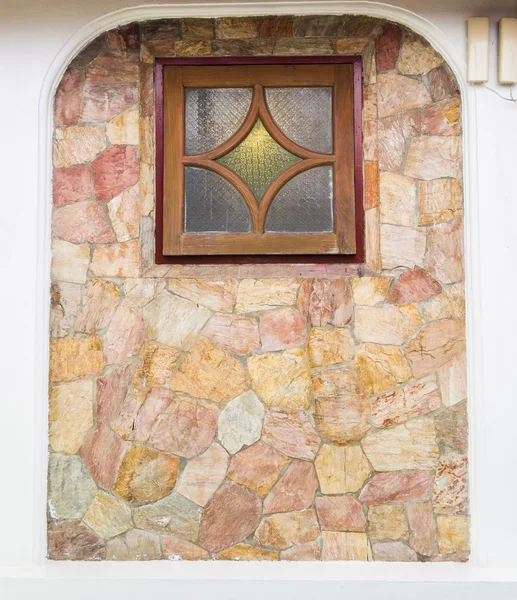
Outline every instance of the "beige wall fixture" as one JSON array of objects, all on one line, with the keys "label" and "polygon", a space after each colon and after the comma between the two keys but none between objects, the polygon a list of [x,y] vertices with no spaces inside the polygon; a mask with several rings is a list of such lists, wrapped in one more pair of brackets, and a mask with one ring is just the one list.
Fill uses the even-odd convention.
[{"label": "beige wall fixture", "polygon": [[517,18],[501,18],[499,25],[499,62],[498,66],[499,76],[499,83],[504,84],[517,84]]},{"label": "beige wall fixture", "polygon": [[484,83],[488,81],[489,75],[489,42],[490,38],[489,31],[489,17],[470,17],[468,21],[468,81],[472,83]]}]

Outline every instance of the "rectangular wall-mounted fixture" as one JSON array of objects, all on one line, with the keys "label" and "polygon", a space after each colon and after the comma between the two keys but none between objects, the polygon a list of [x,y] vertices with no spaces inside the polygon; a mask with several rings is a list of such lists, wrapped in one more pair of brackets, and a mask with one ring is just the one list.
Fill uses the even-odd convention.
[{"label": "rectangular wall-mounted fixture", "polygon": [[499,25],[499,83],[504,84],[517,84],[517,18],[501,18]]},{"label": "rectangular wall-mounted fixture", "polygon": [[489,75],[489,41],[490,37],[489,30],[489,17],[472,17],[468,19],[468,74],[467,78],[470,83],[483,83],[488,81]]}]

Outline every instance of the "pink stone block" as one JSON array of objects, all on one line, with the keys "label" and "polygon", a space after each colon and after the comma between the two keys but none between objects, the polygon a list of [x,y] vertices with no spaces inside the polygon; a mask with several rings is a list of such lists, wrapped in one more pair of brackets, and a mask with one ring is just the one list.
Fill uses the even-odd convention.
[{"label": "pink stone block", "polygon": [[128,388],[133,376],[133,369],[132,365],[127,365],[114,370],[101,377],[97,378],[96,385],[96,403],[97,415],[105,424],[109,425],[115,418],[118,414],[127,394]]},{"label": "pink stone block", "polygon": [[260,334],[262,342],[262,347],[264,350],[273,351],[291,348],[304,344],[307,336],[307,324],[296,309],[290,308],[287,308],[264,313],[260,317]]},{"label": "pink stone block", "polygon": [[385,503],[392,502],[401,502],[425,500],[429,493],[431,485],[433,481],[434,473],[430,471],[408,471],[406,472],[399,472],[381,473],[374,476],[366,485],[363,489],[359,497],[359,501],[369,506],[374,506]]},{"label": "pink stone block", "polygon": [[139,96],[138,87],[135,85],[124,85],[113,87],[87,87],[84,94],[81,112],[81,120],[89,122],[103,122],[128,109],[137,104]]},{"label": "pink stone block", "polygon": [[305,461],[295,461],[289,467],[286,472],[275,485],[266,497],[264,501],[264,513],[272,513],[285,512],[305,509],[310,507],[314,501],[314,497],[318,484],[315,471],[313,464]]},{"label": "pink stone block", "polygon": [[316,510],[322,529],[326,530],[362,532],[366,530],[366,519],[362,507],[356,499],[352,496],[344,496],[318,496],[316,499]]},{"label": "pink stone block", "polygon": [[55,209],[53,216],[53,232],[56,237],[72,243],[79,243],[108,244],[115,241],[115,237],[109,221],[102,205],[95,201],[77,203]]},{"label": "pink stone block", "polygon": [[380,72],[395,69],[399,56],[402,37],[402,30],[396,25],[388,22],[383,28],[382,33],[376,41],[376,58],[377,70]]},{"label": "pink stone block", "polygon": [[114,483],[117,472],[120,465],[125,448],[124,442],[110,429],[102,423],[98,423],[96,427],[87,435],[82,448],[81,453],[84,462],[90,473],[100,487],[110,489]]},{"label": "pink stone block", "polygon": [[393,286],[387,299],[387,302],[393,304],[404,304],[424,301],[441,293],[443,287],[430,274],[425,271],[418,269],[405,272],[401,274],[399,278]]},{"label": "pink stone block", "polygon": [[90,166],[79,166],[81,167],[57,168],[53,170],[53,203],[55,207],[63,206],[91,198],[93,194]]},{"label": "pink stone block", "polygon": [[99,200],[109,200],[129,188],[136,184],[139,178],[139,163],[136,156],[136,148],[128,146],[112,146],[106,150],[97,158],[92,162],[92,169],[95,197]]},{"label": "pink stone block", "polygon": [[54,107],[54,126],[66,126],[77,125],[79,119],[84,83],[84,72],[81,70],[69,68],[64,75],[60,83],[56,92]]}]

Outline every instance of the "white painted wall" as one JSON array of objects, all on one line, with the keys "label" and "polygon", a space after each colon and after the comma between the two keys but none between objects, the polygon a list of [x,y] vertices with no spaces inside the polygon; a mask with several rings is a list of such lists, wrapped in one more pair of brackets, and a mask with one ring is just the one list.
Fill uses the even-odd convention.
[{"label": "white painted wall", "polygon": [[[470,565],[444,565],[322,564],[317,566],[274,564],[229,565],[192,563],[128,564],[49,564],[44,561],[45,475],[46,450],[44,373],[45,369],[48,206],[49,198],[45,193],[48,120],[48,103],[39,100],[43,88],[47,90],[63,59],[62,46],[74,47],[80,30],[102,15],[141,4],[134,0],[0,0],[0,159],[2,216],[0,222],[0,313],[2,317],[0,457],[0,598],[66,598],[119,598],[148,597],[205,598],[210,590],[213,598],[308,598],[325,594],[327,598],[361,594],[362,598],[428,598],[440,595],[453,598],[517,598],[517,506],[516,446],[517,436],[517,395],[514,364],[517,320],[514,304],[517,293],[515,270],[517,255],[517,105],[504,101],[486,89],[467,87],[467,237],[468,249],[471,412],[471,448],[473,559]],[[455,62],[457,70],[464,72],[467,16],[491,16],[493,29],[491,87],[508,96],[508,89],[496,85],[496,22],[501,16],[517,17],[516,0],[398,0],[390,5],[420,15],[419,26],[429,32]],[[351,11],[360,5],[364,12],[390,11],[389,6],[363,2],[306,2],[257,4],[170,6],[170,14],[212,16],[217,14],[305,13]],[[412,15],[399,10],[391,13],[394,20],[416,20]],[[462,582],[500,581],[510,582],[501,586]],[[326,583],[294,583],[299,579],[332,580]],[[276,579],[278,583],[235,581],[243,578],[259,580]],[[129,20],[128,13],[122,12],[118,22]],[[383,581],[413,581],[403,585]],[[432,586],[422,585],[422,581],[436,581]]]}]

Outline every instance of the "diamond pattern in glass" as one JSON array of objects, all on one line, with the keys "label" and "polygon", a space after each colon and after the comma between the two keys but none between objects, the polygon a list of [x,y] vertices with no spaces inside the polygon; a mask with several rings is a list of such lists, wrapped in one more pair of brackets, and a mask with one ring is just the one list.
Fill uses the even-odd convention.
[{"label": "diamond pattern in glass", "polygon": [[288,168],[301,160],[300,158],[287,151],[274,140],[268,132],[259,118],[253,128],[245,139],[235,148],[224,156],[218,159],[219,162],[233,171],[251,188],[258,202],[261,200],[266,190],[275,179]]},{"label": "diamond pattern in glass", "polygon": [[225,142],[236,132],[244,120],[250,108],[252,97],[252,88],[186,88],[185,93],[185,153],[189,155],[203,153],[213,149]]},{"label": "diamond pattern in glass", "polygon": [[312,151],[324,153],[332,153],[333,146],[332,135],[332,87],[281,87],[279,88],[266,88],[266,99],[271,115],[281,130],[291,139],[299,145]]},{"label": "diamond pattern in glass", "polygon": [[190,232],[242,233],[251,231],[251,218],[247,205],[238,190],[228,181],[216,173],[202,168],[192,167],[185,167],[185,231]]}]

